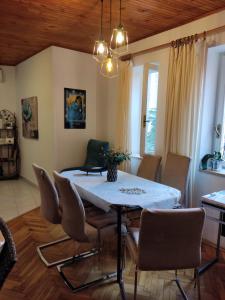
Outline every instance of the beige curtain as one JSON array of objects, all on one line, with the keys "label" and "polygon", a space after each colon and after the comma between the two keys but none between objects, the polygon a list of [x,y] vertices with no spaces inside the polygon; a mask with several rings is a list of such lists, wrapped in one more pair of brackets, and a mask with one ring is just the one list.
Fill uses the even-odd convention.
[{"label": "beige curtain", "polygon": [[206,51],[207,49],[205,40],[201,40],[190,44],[186,44],[175,48],[171,47],[170,52],[168,77],[166,110],[165,135],[165,151],[164,160],[168,151],[191,157],[191,164],[189,178],[190,178],[189,185],[188,201],[187,206],[192,206],[192,199],[194,186],[195,176],[198,165],[199,138],[201,121],[201,111],[203,100],[203,88],[206,59]]},{"label": "beige curtain", "polygon": [[[119,87],[118,91],[119,91],[117,102],[117,125],[116,130],[115,149],[131,153],[131,92],[132,70],[132,66],[131,62],[122,62],[121,65],[119,79]],[[130,170],[130,162],[128,161],[120,165],[120,169],[129,172]]]}]

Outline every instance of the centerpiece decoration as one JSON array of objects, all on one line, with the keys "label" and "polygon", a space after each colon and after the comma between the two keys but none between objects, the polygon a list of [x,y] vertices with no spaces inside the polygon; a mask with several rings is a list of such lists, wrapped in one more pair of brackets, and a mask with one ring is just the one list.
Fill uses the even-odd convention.
[{"label": "centerpiece decoration", "polygon": [[104,154],[105,161],[107,166],[107,181],[111,182],[115,182],[117,179],[117,167],[124,161],[130,160],[130,154],[125,152],[116,151],[111,149],[111,150],[106,151]]}]

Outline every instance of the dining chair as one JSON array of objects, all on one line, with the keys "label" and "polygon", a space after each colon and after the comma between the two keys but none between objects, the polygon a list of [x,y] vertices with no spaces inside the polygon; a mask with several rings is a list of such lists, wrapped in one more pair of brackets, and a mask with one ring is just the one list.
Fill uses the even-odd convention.
[{"label": "dining chair", "polygon": [[[57,191],[50,177],[45,169],[41,167],[36,164],[32,164],[33,168],[37,180],[40,193],[41,200],[40,209],[42,216],[49,222],[53,224],[61,224],[61,211],[59,205],[59,200]],[[44,264],[48,267],[52,267],[63,262],[70,260],[72,257],[65,258],[63,259],[50,262],[44,257],[43,253],[43,249],[59,244],[72,239],[68,236],[63,237],[63,238],[50,242],[40,245],[36,248],[39,256]]]},{"label": "dining chair", "polygon": [[[153,155],[145,154],[147,155],[143,155],[143,157],[137,172],[137,176],[153,181],[157,181],[158,177],[159,170],[160,164],[162,157],[157,155]],[[141,210],[143,210],[139,207],[138,207],[131,212],[127,213],[127,216],[132,223],[135,220],[140,220]]]},{"label": "dining chair", "polygon": [[2,286],[17,260],[16,249],[12,234],[11,233],[7,225],[1,217],[0,219],[0,223],[1,241],[0,262],[0,288],[1,290]]},{"label": "dining chair", "polygon": [[142,160],[138,169],[137,176],[153,181],[156,181],[159,169],[160,164],[162,157],[157,155],[144,155]]},{"label": "dining chair", "polygon": [[177,210],[171,209],[151,210],[143,209],[141,217],[140,228],[128,228],[128,234],[126,240],[127,247],[136,266],[135,271],[134,294],[134,299],[136,299],[137,295],[138,271],[150,271],[175,270],[175,281],[184,299],[188,299],[181,285],[177,276],[177,270],[195,268],[195,277],[198,288],[198,295],[200,300],[200,286],[198,270],[201,260],[201,246],[202,232],[205,216],[205,212],[203,208],[193,208],[191,209],[181,209]]},{"label": "dining chair", "polygon": [[62,218],[61,223],[64,230],[73,240],[79,243],[87,243],[95,245],[91,250],[74,256],[70,262],[63,263],[57,266],[58,271],[66,284],[74,293],[88,287],[99,283],[105,280],[110,279],[115,276],[115,273],[106,275],[93,281],[75,287],[69,279],[68,279],[63,271],[64,268],[78,261],[97,254],[100,256],[102,235],[106,234],[107,236],[111,236],[111,230],[116,228],[116,215],[112,212],[106,213],[102,211],[100,215],[97,208],[93,210],[91,207],[87,219],[83,204],[75,186],[71,184],[69,180],[58,173],[54,170],[53,174],[59,195],[60,202],[62,209]]},{"label": "dining chair", "polygon": [[166,161],[164,169],[161,180],[161,183],[175,188],[181,191],[181,198],[180,202],[182,206],[186,206],[185,203],[186,198],[185,200],[186,191],[188,180],[188,175],[190,163],[190,158],[188,157],[169,152],[167,155]]}]

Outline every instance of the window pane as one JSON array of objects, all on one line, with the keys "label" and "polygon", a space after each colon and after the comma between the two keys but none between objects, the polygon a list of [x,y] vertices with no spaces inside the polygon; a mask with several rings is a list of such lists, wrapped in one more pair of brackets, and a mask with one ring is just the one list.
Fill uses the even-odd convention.
[{"label": "window pane", "polygon": [[146,120],[145,141],[145,153],[155,153],[156,133],[157,108],[158,88],[158,82],[159,76],[158,67],[156,66],[155,65],[154,69],[149,68],[148,79],[147,101],[146,110]]},{"label": "window pane", "polygon": [[132,86],[131,107],[131,153],[134,154],[140,154],[140,148],[141,130],[141,126],[142,100],[142,96],[143,74],[143,65],[139,66],[135,66],[133,67],[132,78]]}]

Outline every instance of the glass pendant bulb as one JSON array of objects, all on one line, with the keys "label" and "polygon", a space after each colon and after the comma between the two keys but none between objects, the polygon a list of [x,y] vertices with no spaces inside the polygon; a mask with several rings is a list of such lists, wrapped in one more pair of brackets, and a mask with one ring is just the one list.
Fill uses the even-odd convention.
[{"label": "glass pendant bulb", "polygon": [[125,31],[122,25],[119,25],[118,28],[113,29],[113,32],[111,38],[110,44],[110,48],[113,52],[115,54],[119,54],[117,55],[123,54],[128,52],[128,36],[127,31]]},{"label": "glass pendant bulb", "polygon": [[126,30],[124,30],[124,28],[121,22],[121,9],[122,11],[121,4],[121,0],[120,1],[120,13],[119,26],[113,30],[110,43],[110,48],[114,54],[119,55],[124,54],[128,52],[128,34]]},{"label": "glass pendant bulb", "polygon": [[108,56],[108,47],[107,43],[103,40],[98,40],[96,41],[95,42],[95,43],[93,51],[93,56],[96,61],[100,63]]},{"label": "glass pendant bulb", "polygon": [[104,77],[113,78],[118,76],[119,67],[118,64],[118,58],[112,55],[111,51],[109,51],[107,58],[103,61],[101,65],[101,69],[100,71],[101,73]]},{"label": "glass pendant bulb", "polygon": [[103,0],[101,0],[101,11],[100,28],[100,35],[99,40],[95,41],[93,52],[93,56],[96,61],[100,63],[107,57],[108,53],[108,46],[107,42],[104,41],[103,36]]}]

